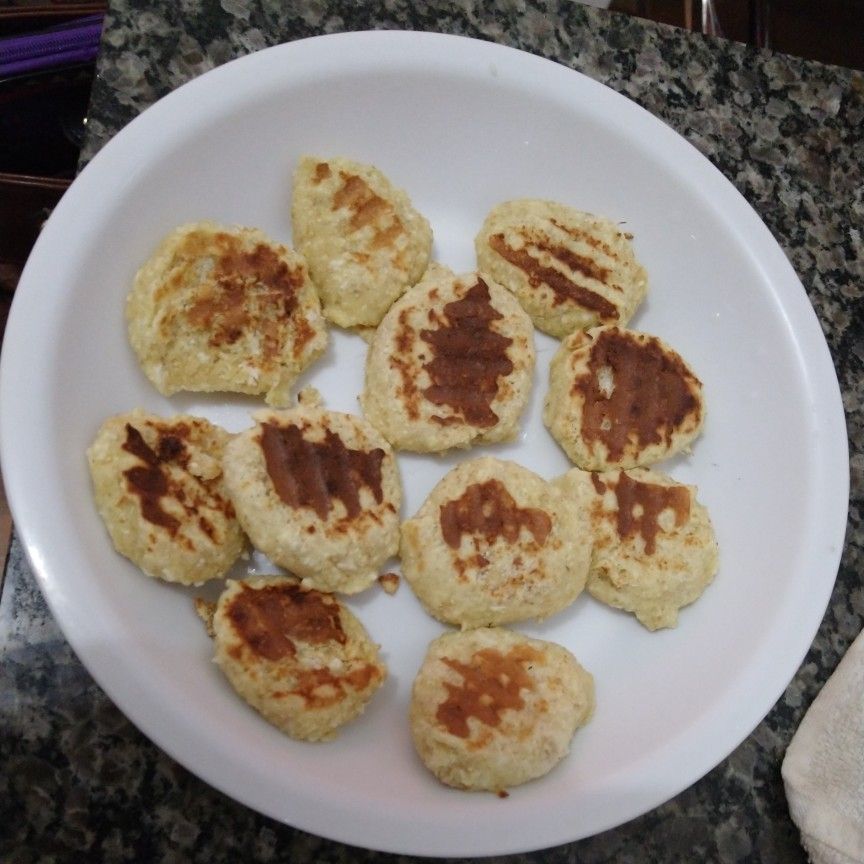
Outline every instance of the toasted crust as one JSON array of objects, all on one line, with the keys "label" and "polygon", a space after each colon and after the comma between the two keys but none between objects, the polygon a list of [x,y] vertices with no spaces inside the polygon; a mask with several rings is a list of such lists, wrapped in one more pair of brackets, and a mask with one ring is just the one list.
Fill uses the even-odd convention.
[{"label": "toasted crust", "polygon": [[531,199],[520,199],[499,204],[488,215],[475,241],[478,267],[509,289],[517,296],[538,329],[560,339],[575,330],[606,324],[626,325],[647,292],[647,274],[635,257],[629,235],[608,219],[579,211],[556,202]]},{"label": "toasted crust", "polygon": [[168,236],[138,272],[126,308],[129,337],[144,372],[161,394],[170,395],[179,391],[223,391],[265,395],[268,405],[287,405],[291,386],[298,375],[324,351],[328,340],[319,301],[302,257],[253,228],[223,227],[209,221],[181,226]]},{"label": "toasted crust", "polygon": [[97,508],[118,552],[131,560],[149,576],[183,584],[197,584],[223,576],[245,548],[245,538],[223,484],[221,456],[230,436],[222,429],[201,418],[183,415],[165,419],[139,410],[106,419],[87,453]]},{"label": "toasted crust", "polygon": [[466,628],[545,618],[568,606],[584,589],[590,559],[591,539],[583,509],[541,478],[515,463],[485,457],[458,465],[439,482],[416,515],[403,523],[400,550],[403,574],[427,610],[439,620]]},{"label": "toasted crust", "polygon": [[633,612],[641,623],[650,630],[676,626],[679,609],[697,600],[711,582],[718,569],[718,548],[708,512],[696,499],[696,490],[656,471],[637,469],[589,474],[574,468],[555,483],[569,498],[583,503],[589,515],[594,547],[587,588],[595,598],[614,607]]},{"label": "toasted crust", "polygon": [[333,596],[302,587],[297,580],[281,577],[262,577],[239,582],[229,581],[218,602],[213,619],[216,661],[238,694],[271,723],[293,738],[310,741],[331,740],[342,726],[359,716],[388,674],[378,655],[378,647],[371,641],[359,620]]},{"label": "toasted crust", "polygon": [[517,432],[519,418],[529,395],[535,360],[532,323],[509,292],[480,274],[470,273],[459,277],[439,268],[410,290],[391,308],[375,333],[367,357],[365,384],[360,400],[364,414],[395,448],[420,452],[434,452],[484,442],[511,440]]},{"label": "toasted crust", "polygon": [[256,426],[237,435],[225,450],[224,465],[226,485],[239,517],[254,546],[276,563],[303,578],[305,584],[323,591],[357,593],[375,582],[381,565],[398,550],[401,487],[396,460],[387,442],[361,418],[302,403],[291,411],[262,411],[255,414]]},{"label": "toasted crust", "polygon": [[616,327],[603,327],[572,334],[562,342],[550,365],[549,388],[545,402],[543,419],[547,427],[575,465],[586,470],[602,470],[650,465],[685,449],[700,434],[705,418],[702,384],[680,355],[657,337]]},{"label": "toasted crust", "polygon": [[342,158],[323,158],[308,156],[301,159],[295,172],[292,214],[294,244],[306,258],[319,291],[326,317],[341,327],[376,326],[397,297],[421,278],[429,262],[433,234],[428,221],[413,208],[406,193],[393,185],[377,168]]},{"label": "toasted crust", "polygon": [[441,782],[461,789],[501,791],[547,774],[567,754],[575,731],[589,721],[594,709],[594,686],[592,676],[582,668],[570,652],[558,645],[497,628],[483,628],[444,635],[432,642],[413,686],[410,714],[411,731],[416,750],[427,767]]}]

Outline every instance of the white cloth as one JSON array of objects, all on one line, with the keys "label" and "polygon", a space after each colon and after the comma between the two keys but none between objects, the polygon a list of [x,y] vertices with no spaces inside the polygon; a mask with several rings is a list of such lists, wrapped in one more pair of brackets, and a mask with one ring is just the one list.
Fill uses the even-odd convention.
[{"label": "white cloth", "polygon": [[802,843],[813,864],[864,864],[864,632],[857,638],[807,712],[788,748],[782,767],[782,773],[791,816],[801,832]]}]

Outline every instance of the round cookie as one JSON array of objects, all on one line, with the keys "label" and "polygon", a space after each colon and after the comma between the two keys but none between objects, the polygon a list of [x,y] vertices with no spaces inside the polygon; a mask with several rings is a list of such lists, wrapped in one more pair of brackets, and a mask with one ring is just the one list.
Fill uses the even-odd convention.
[{"label": "round cookie", "polygon": [[221,227],[209,221],[182,226],[171,233],[137,273],[126,310],[130,342],[146,375],[159,392],[167,396],[179,391],[223,391],[265,395],[268,405],[287,405],[291,383],[326,349],[327,335],[317,295],[302,257],[253,228]]},{"label": "round cookie", "polygon": [[419,452],[435,452],[476,443],[509,440],[517,435],[519,418],[530,392],[535,359],[532,322],[510,293],[481,274],[454,275],[441,269],[433,272],[396,302],[378,327],[367,354],[365,385],[360,401],[365,416],[395,448]]},{"label": "round cookie", "polygon": [[647,292],[647,274],[635,257],[631,242],[632,237],[610,220],[551,201],[531,199],[519,199],[498,204],[488,215],[475,241],[478,268],[515,293],[538,329],[560,339],[575,330],[606,324],[626,325]]},{"label": "round cookie", "polygon": [[705,416],[702,384],[682,358],[659,338],[647,334],[615,327],[600,327],[584,332],[578,331],[563,340],[550,365],[549,386],[544,406],[544,423],[575,465],[586,470],[602,470],[650,465],[685,449],[701,432]]},{"label": "round cookie", "polygon": [[378,654],[378,646],[372,642],[358,619],[332,595],[302,587],[297,580],[283,577],[261,577],[240,582],[231,580],[219,598],[212,621],[216,661],[237,693],[267,720],[293,738],[310,741],[331,740],[342,726],[359,716],[388,673]]},{"label": "round cookie", "polygon": [[411,731],[416,750],[426,767],[442,782],[460,789],[502,791],[546,774],[567,755],[574,732],[589,721],[594,709],[594,687],[593,678],[564,647],[499,628],[482,628],[443,635],[431,644],[413,685],[410,712]]},{"label": "round cookie", "polygon": [[414,209],[406,193],[392,184],[377,168],[345,159],[307,156],[300,160],[294,175],[292,210],[293,238],[295,246],[306,258],[322,301],[325,316],[340,327],[376,326],[393,302],[409,287],[419,281],[429,262],[433,234],[428,221]]},{"label": "round cookie", "polygon": [[221,459],[230,435],[203,418],[181,415],[168,419],[138,411],[109,418],[102,425],[87,453],[96,505],[117,551],[132,561],[149,576],[187,585],[222,577],[247,546],[223,482]]},{"label": "round cookie", "polygon": [[659,472],[639,468],[626,471],[591,473],[573,469],[554,483],[570,498],[583,503],[587,509],[594,538],[594,548],[587,589],[598,600],[614,607],[635,613],[638,620],[649,630],[676,626],[679,609],[697,600],[711,582],[718,569],[718,548],[707,510],[696,499],[696,488],[679,483]]},{"label": "round cookie", "polygon": [[296,408],[281,412],[264,410],[255,414],[256,426],[237,435],[226,448],[224,459],[225,482],[239,519],[254,545],[274,562],[303,578],[305,584],[323,591],[357,593],[375,582],[381,565],[398,550],[401,488],[396,460],[388,443],[361,417],[328,411],[304,397]]},{"label": "round cookie", "polygon": [[466,628],[545,618],[568,606],[584,588],[590,560],[591,542],[585,511],[540,477],[515,463],[485,457],[459,464],[438,483],[415,516],[403,523],[400,550],[403,574],[428,612],[443,622]]}]

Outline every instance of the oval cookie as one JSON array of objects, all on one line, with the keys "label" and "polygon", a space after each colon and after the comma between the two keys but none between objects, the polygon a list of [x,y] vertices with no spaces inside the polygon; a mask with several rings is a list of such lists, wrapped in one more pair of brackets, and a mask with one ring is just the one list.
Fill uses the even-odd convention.
[{"label": "oval cookie", "polygon": [[552,434],[575,465],[586,470],[602,470],[650,465],[685,449],[701,432],[705,416],[702,384],[679,354],[657,337],[616,327],[604,327],[573,333],[562,342],[550,365],[549,387],[545,401],[543,419]]},{"label": "oval cookie", "polygon": [[514,463],[485,457],[457,465],[438,483],[415,516],[403,523],[400,550],[403,574],[429,613],[440,620],[466,628],[545,618],[568,606],[584,588],[590,559],[591,539],[583,508],[534,473]]},{"label": "oval cookie", "polygon": [[481,628],[442,636],[432,642],[412,687],[410,718],[413,743],[425,766],[442,782],[455,788],[501,792],[547,773],[568,754],[574,732],[589,721],[594,709],[594,680],[564,647],[499,628]]},{"label": "oval cookie", "polygon": [[305,583],[320,590],[357,593],[376,581],[381,564],[398,551],[401,483],[395,458],[389,444],[362,418],[302,404],[287,411],[263,411],[255,414],[256,426],[237,435],[225,450],[224,465],[226,485],[239,518],[254,545],[275,563],[302,577]]},{"label": "oval cookie", "polygon": [[679,609],[699,599],[718,570],[718,548],[708,512],[696,499],[696,487],[684,485],[657,471],[638,469],[592,473],[574,469],[555,482],[569,497],[586,503],[595,546],[587,584],[588,592],[601,602],[633,613],[649,631],[676,626]]},{"label": "oval cookie", "polygon": [[212,622],[216,661],[237,693],[267,720],[293,738],[310,741],[322,741],[334,738],[340,728],[361,714],[371,698],[387,677],[386,667],[378,655],[378,647],[370,639],[359,620],[334,596],[301,586],[297,580],[281,577],[267,577],[229,582],[218,600]]},{"label": "oval cookie", "polygon": [[361,399],[362,412],[395,448],[425,453],[514,438],[519,418],[529,395],[535,359],[532,323],[509,292],[477,273],[456,276],[440,269],[405,294],[389,311],[375,333],[367,357],[365,384]]},{"label": "oval cookie", "polygon": [[183,415],[165,419],[139,410],[109,418],[100,428],[87,454],[97,507],[118,552],[133,561],[145,574],[171,582],[194,585],[223,576],[245,548],[245,539],[223,481],[221,459],[230,435],[202,418]]},{"label": "oval cookie", "polygon": [[323,158],[308,156],[301,159],[295,172],[292,208],[293,238],[295,246],[307,259],[327,318],[342,327],[376,326],[397,297],[421,278],[429,262],[433,234],[428,221],[414,209],[406,193],[396,187],[377,168],[342,158]]},{"label": "oval cookie", "polygon": [[302,257],[285,246],[271,241],[263,232],[251,228],[223,227],[206,221],[181,227],[170,234],[138,272],[126,308],[130,342],[146,375],[161,394],[168,395],[181,391],[222,391],[264,395],[269,405],[286,405],[290,387],[298,375],[326,349],[327,335],[317,295]]},{"label": "oval cookie", "polygon": [[538,329],[559,339],[576,330],[604,324],[626,325],[647,292],[647,274],[635,258],[630,236],[610,220],[551,201],[532,199],[519,199],[498,204],[488,215],[475,241],[478,268],[494,278],[517,296]]}]

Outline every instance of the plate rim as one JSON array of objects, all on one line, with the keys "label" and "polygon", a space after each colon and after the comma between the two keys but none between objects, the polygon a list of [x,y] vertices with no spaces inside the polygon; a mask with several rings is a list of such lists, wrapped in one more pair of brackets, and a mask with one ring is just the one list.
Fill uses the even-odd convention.
[{"label": "plate rim", "polygon": [[[361,53],[374,54],[379,70],[391,70],[398,61],[416,65],[421,55],[449,69],[457,58],[460,70],[479,74],[484,63],[499,60],[502,66],[521,65],[538,75],[578,76],[587,90],[601,100],[612,99],[626,116],[640,117],[656,131],[714,175],[714,185],[725,197],[723,203],[749,213],[749,230],[765,231],[773,246],[772,260],[764,262],[775,274],[769,281],[799,288],[784,295],[783,311],[794,316],[795,336],[806,341],[813,375],[832,382],[829,393],[819,394],[830,408],[819,427],[837,447],[833,453],[819,452],[834,468],[841,467],[835,487],[819,486],[826,509],[834,514],[825,527],[823,537],[832,551],[834,576],[815,605],[820,614],[808,616],[808,639],[788,679],[760,702],[767,703],[755,725],[743,722],[731,737],[737,738],[718,759],[697,761],[699,767],[678,783],[623,819],[614,817],[608,823],[577,837],[565,828],[556,835],[524,844],[491,846],[488,838],[436,838],[446,844],[429,852],[390,836],[374,847],[383,851],[419,855],[488,855],[521,852],[567,842],[619,825],[674,797],[722,761],[758,725],[794,677],[817,632],[829,602],[843,550],[847,523],[849,487],[848,440],[840,387],[828,347],[814,309],[797,275],[777,242],[757,213],[725,176],[685,138],[623,94],[563,64],[498,43],[450,34],[392,31],[359,31],[310,37],[285,43],[231,61],[188,81],[146,109],[108,141],[79,175],[48,221],[25,268],[10,314],[0,371],[0,457],[17,534],[48,606],[77,656],[107,695],[151,741],[211,786],[264,815],[344,843],[358,844],[357,837],[326,818],[311,826],[250,802],[207,769],[184,753],[179,753],[168,735],[138,722],[142,715],[117,686],[115,674],[88,647],[88,626],[76,617],[41,552],[44,541],[31,516],[32,504],[28,499],[27,478],[13,452],[16,435],[27,434],[17,426],[17,412],[10,409],[26,396],[21,364],[27,359],[23,319],[37,301],[39,292],[31,287],[44,253],[62,224],[70,218],[76,201],[153,125],[176,106],[215,96],[223,79],[239,79],[255,91],[255,69],[282,55],[327,52],[331,43],[342,42],[338,52],[371,70],[372,60],[362,61]],[[793,666],[787,657],[784,668]]]}]

